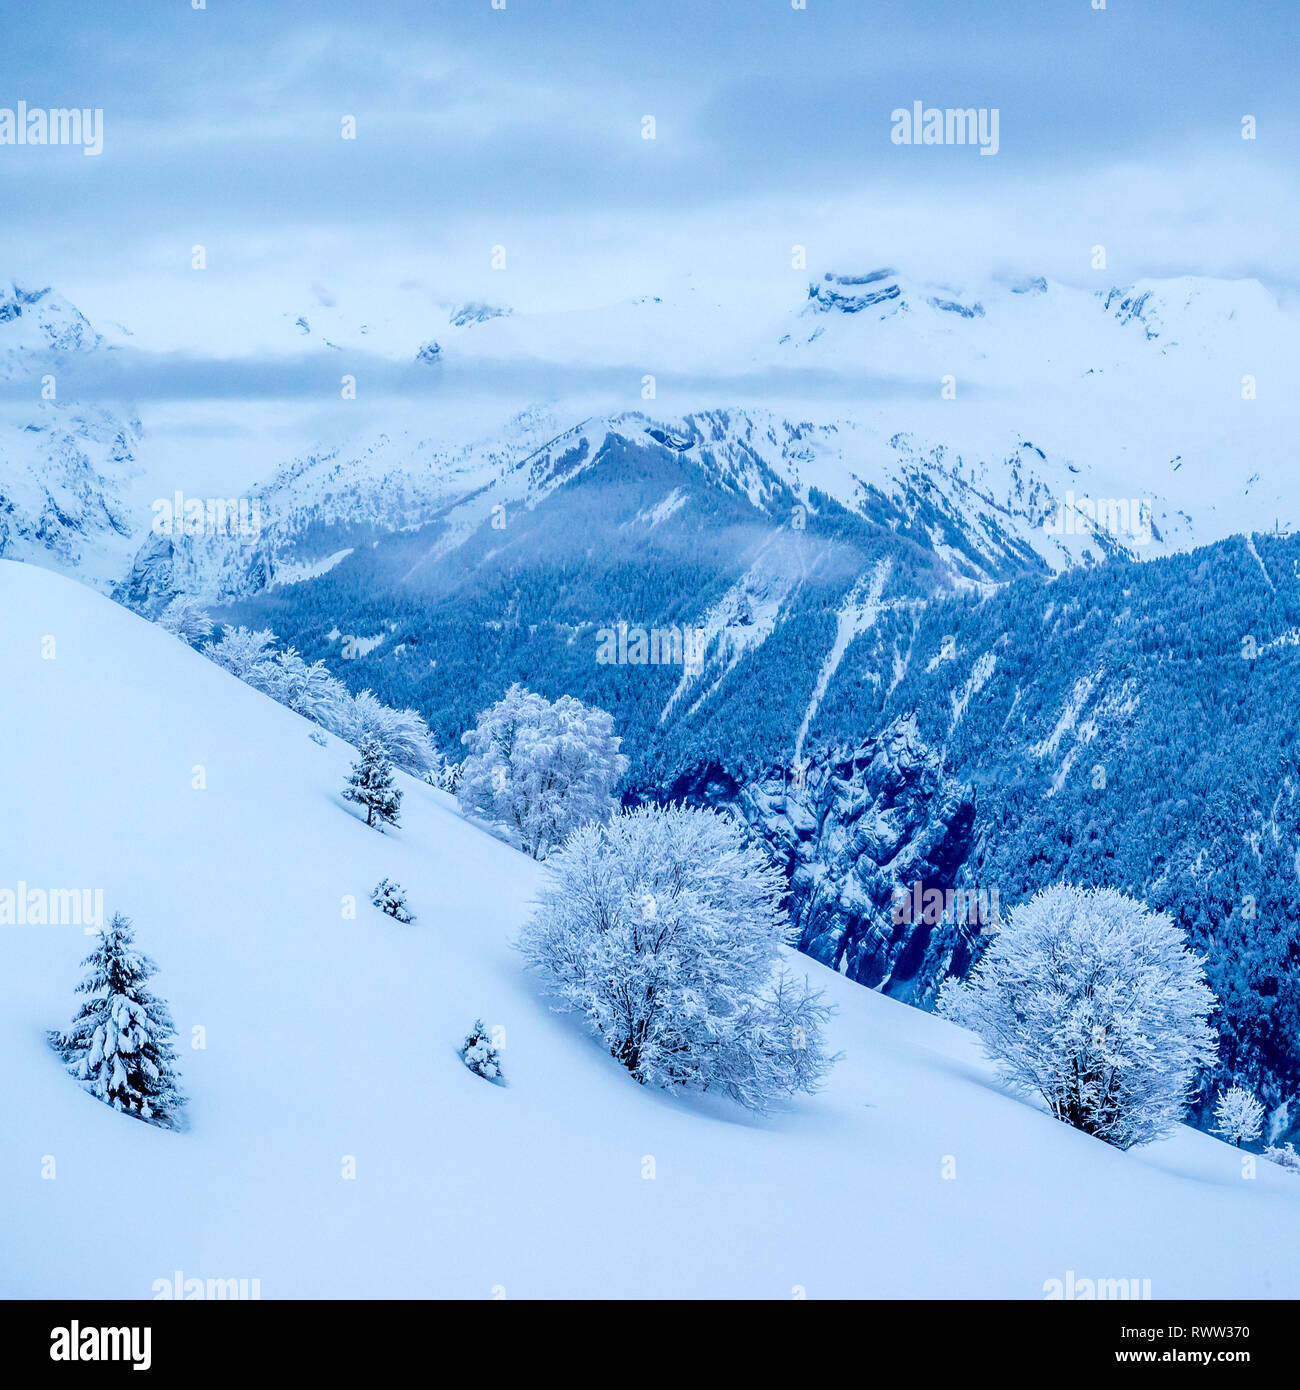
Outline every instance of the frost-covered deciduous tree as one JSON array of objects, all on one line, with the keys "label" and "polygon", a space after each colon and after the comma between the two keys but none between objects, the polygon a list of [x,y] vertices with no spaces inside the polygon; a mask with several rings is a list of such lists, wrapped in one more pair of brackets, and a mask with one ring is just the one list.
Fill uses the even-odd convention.
[{"label": "frost-covered deciduous tree", "polygon": [[733,821],[711,810],[645,807],[579,828],[552,859],[553,875],[517,944],[565,1007],[581,1015],[617,1060],[642,1084],[722,1092],[743,1105],[761,1109],[780,1097],[815,1090],[830,1064],[822,1033],[829,1012],[806,984],[793,981],[781,966],[784,878]]},{"label": "frost-covered deciduous tree", "polygon": [[219,642],[205,642],[202,653],[249,685],[322,726],[359,749],[367,737],[381,743],[393,765],[420,777],[441,772],[442,759],[426,720],[415,710],[390,708],[367,689],[353,697],[344,684],[331,674],[323,660],[307,663],[296,649],[275,650],[276,635],[269,629],[256,630],[225,625]]},{"label": "frost-covered deciduous tree", "polygon": [[1060,885],[1045,889],[1015,909],[964,985],[944,990],[940,1006],[945,1015],[977,1031],[1005,1079],[1040,1092],[1057,1118],[1124,1149],[1162,1137],[1182,1118],[1196,1070],[1216,1060],[1216,1042],[1207,1020],[1216,1003],[1204,980],[1201,959],[1187,950],[1184,934],[1166,916],[1115,890]]},{"label": "frost-covered deciduous tree", "polygon": [[88,969],[76,992],[87,996],[67,1032],[50,1034],[50,1042],[89,1092],[118,1110],[163,1127],[173,1127],[185,1103],[176,1069],[175,1029],[167,1004],[149,990],[146,983],[157,971],[156,965],[135,947],[130,920],[117,913],[102,930],[94,950],[81,962]]},{"label": "frost-covered deciduous tree", "polygon": [[378,827],[382,832],[384,824],[398,826],[400,804],[403,793],[394,785],[392,764],[384,746],[372,736],[366,736],[361,743],[358,760],[352,768],[348,783],[342,794],[345,799],[365,807],[367,814],[366,825]]},{"label": "frost-covered deciduous tree", "polygon": [[259,673],[265,692],[280,703],[315,722],[324,722],[323,715],[337,703],[350,698],[343,684],[332,676],[322,659],[308,664],[294,647],[275,654],[265,670]]},{"label": "frost-covered deciduous tree", "polygon": [[243,626],[235,627],[223,625],[221,638],[215,643],[210,641],[204,644],[203,653],[245,683],[265,692],[275,676],[273,663],[275,635],[270,629],[251,630]]},{"label": "frost-covered deciduous tree", "polygon": [[411,923],[416,919],[408,908],[405,893],[400,884],[394,882],[385,877],[373,890],[371,902],[386,914],[403,923]]},{"label": "frost-covered deciduous tree", "polygon": [[577,827],[589,821],[605,821],[614,809],[613,789],[626,770],[629,762],[619,751],[621,739],[614,735],[612,715],[565,695],[553,703],[515,683],[495,705],[479,714],[477,727],[461,736],[468,753],[461,765],[455,792],[463,809],[505,826],[516,846],[535,858],[543,858]]},{"label": "frost-covered deciduous tree", "polygon": [[365,739],[370,738],[381,744],[394,765],[419,777],[440,767],[441,758],[432,735],[424,718],[412,709],[397,710],[385,705],[368,689],[353,697],[345,697],[332,703],[321,712],[319,720],[330,731],[359,748]]},{"label": "frost-covered deciduous tree", "polygon": [[212,633],[213,626],[212,620],[195,599],[186,595],[177,595],[158,618],[159,625],[192,646]]},{"label": "frost-covered deciduous tree", "polygon": [[1271,1161],[1296,1172],[1300,1172],[1300,1154],[1295,1149],[1292,1143],[1288,1141],[1282,1146],[1266,1146],[1264,1156]]},{"label": "frost-covered deciduous tree", "polygon": [[1260,1135],[1265,1108],[1251,1093],[1239,1085],[1235,1084],[1219,1095],[1215,1110],[1215,1122],[1213,1132],[1223,1135],[1227,1142],[1239,1147],[1242,1143],[1255,1140]]},{"label": "frost-covered deciduous tree", "polygon": [[478,1019],[459,1050],[459,1055],[467,1067],[477,1075],[498,1084],[503,1080],[500,1054],[500,1050],[492,1044],[489,1033],[482,1019]]}]

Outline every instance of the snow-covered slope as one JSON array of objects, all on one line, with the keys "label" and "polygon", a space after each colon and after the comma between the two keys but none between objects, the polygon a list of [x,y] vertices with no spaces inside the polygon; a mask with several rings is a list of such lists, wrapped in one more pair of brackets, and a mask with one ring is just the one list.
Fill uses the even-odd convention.
[{"label": "snow-covered slope", "polygon": [[[339,799],[349,750],[311,742],[310,726],[88,588],[34,567],[0,561],[0,715],[8,792],[0,812],[1,887],[103,888],[105,910],[130,914],[178,1021],[190,1130],[164,1133],[114,1113],[82,1093],[45,1046],[44,1031],[68,1022],[86,939],[80,927],[2,925],[4,969],[0,976],[0,1294],[150,1297],[156,1279],[258,1278],[263,1296],[765,1296],[1042,1296],[1048,1279],[1149,1278],[1154,1297],[1299,1295],[1300,1180],[1265,1162],[1245,1181],[1238,1152],[1193,1131],[1126,1155],[1056,1123],[1025,1101],[998,1091],[969,1034],[802,961],[839,1007],[831,1038],[846,1053],[824,1094],[757,1121],[725,1104],[643,1092],[571,1022],[549,1012],[509,944],[544,871],[463,821],[443,794],[406,779],[402,829],[382,836],[366,828]],[[463,1068],[454,1049],[477,1015],[506,1029],[506,1089],[488,1085]],[[403,883],[418,922],[400,927],[367,905],[370,888],[384,875]]]}]

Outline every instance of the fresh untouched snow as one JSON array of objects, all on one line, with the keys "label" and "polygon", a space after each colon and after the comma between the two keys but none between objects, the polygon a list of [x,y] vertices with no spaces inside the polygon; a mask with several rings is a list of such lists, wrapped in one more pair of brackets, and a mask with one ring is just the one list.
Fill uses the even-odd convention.
[{"label": "fresh untouched snow", "polygon": [[[1055,1122],[1030,1101],[1000,1091],[970,1034],[795,958],[839,1006],[831,1041],[845,1053],[825,1092],[761,1119],[719,1100],[642,1091],[574,1022],[550,1011],[510,944],[546,871],[461,819],[447,796],[403,776],[402,828],[379,835],[340,799],[352,750],[310,741],[312,726],[91,590],[32,566],[0,561],[0,717],[8,782],[0,830],[2,888],[103,888],[105,913],[129,914],[178,1025],[189,1131],[165,1132],[114,1112],[81,1091],[46,1046],[44,1030],[68,1024],[88,939],[81,926],[4,925],[0,983],[0,1295],[151,1298],[155,1280],[257,1278],[262,1296],[877,1296],[1043,1297],[1049,1279],[1150,1279],[1152,1296],[1300,1296],[1300,1179],[1260,1159],[1254,1180],[1243,1179],[1241,1153],[1187,1128],[1170,1140],[1125,1154]],[[471,1074],[456,1052],[477,1017],[505,1029],[504,1088]],[[402,926],[368,902],[381,878],[399,881],[418,920]]]}]

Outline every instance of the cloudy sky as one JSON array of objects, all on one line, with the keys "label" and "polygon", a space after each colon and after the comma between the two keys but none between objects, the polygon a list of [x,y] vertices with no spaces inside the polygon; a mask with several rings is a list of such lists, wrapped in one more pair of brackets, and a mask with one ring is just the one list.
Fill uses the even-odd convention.
[{"label": "cloudy sky", "polygon": [[[468,0],[205,0],[69,0],[39,7],[1,0],[0,106],[103,108],[104,152],[0,146],[0,279],[53,284],[92,316],[127,323],[154,349],[256,351],[286,307],[399,292],[440,306],[477,297],[526,309],[591,304],[666,290],[686,276],[760,288],[789,283],[791,245],[806,245],[810,270],[854,271],[892,263],[930,279],[961,283],[1008,270],[1091,284],[1090,247],[1105,244],[1113,282],[1175,272],[1258,277],[1284,300],[1300,295],[1300,144],[1295,99],[1300,7],[1285,0],[1111,0],[1099,11],[1087,0],[806,0],[624,0]],[[1000,151],[894,145],[889,113],[914,103],[999,109]],[[206,247],[208,270],[190,269],[192,245]],[[495,245],[507,248],[507,270],[490,266]],[[1244,115],[1258,123],[1254,142],[1240,138]],[[356,140],[341,139],[343,117],[355,117]]]}]

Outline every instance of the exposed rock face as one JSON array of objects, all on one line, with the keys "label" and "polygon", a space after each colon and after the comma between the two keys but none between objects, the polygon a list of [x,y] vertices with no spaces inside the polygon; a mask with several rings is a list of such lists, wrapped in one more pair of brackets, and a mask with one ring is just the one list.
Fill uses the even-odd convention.
[{"label": "exposed rock face", "polygon": [[814,282],[809,286],[809,299],[818,312],[836,311],[851,314],[895,300],[902,304],[900,286],[895,278],[896,272],[890,269],[883,269],[859,276],[825,274],[822,283]]},{"label": "exposed rock face", "polygon": [[476,302],[472,302],[464,305],[454,312],[449,319],[452,326],[462,327],[485,322],[491,319],[508,316],[512,311],[508,308]]},{"label": "exposed rock face", "polygon": [[61,568],[80,569],[85,580],[98,584],[120,567],[131,544],[131,521],[125,486],[139,471],[134,452],[140,440],[139,421],[124,419],[101,407],[81,408],[42,401],[25,425],[12,418],[0,419],[0,557],[40,562],[53,559]]},{"label": "exposed rock face", "polygon": [[68,400],[65,376],[97,354],[101,358],[115,350],[72,305],[48,288],[29,290],[0,283],[0,382],[26,383],[26,391],[7,392],[0,418],[0,553],[2,557],[78,570],[85,581],[102,587],[119,572],[130,552],[132,525],[128,486],[141,472],[136,453],[142,434],[139,420],[131,413]]},{"label": "exposed rock face", "polygon": [[263,590],[274,580],[272,553],[266,544],[245,545],[222,536],[177,536],[150,534],[138,550],[128,572],[112,591],[114,599],[140,612],[155,615],[180,593],[198,595],[207,601],[224,602]]},{"label": "exposed rock face", "polygon": [[5,328],[0,340],[0,350],[24,350],[28,352],[83,352],[99,347],[103,340],[80,312],[48,287],[26,291],[14,283],[10,286],[0,285],[0,324]]},{"label": "exposed rock face", "polygon": [[940,891],[958,886],[970,850],[976,809],[973,790],[944,773],[939,753],[923,743],[910,713],[851,751],[837,750],[808,764],[802,789],[778,775],[742,788],[737,804],[748,821],[763,833],[791,875],[790,917],[801,950],[858,982],[922,1006],[930,1003],[947,973],[963,973],[970,960],[973,927],[955,922],[895,921],[895,894],[912,895],[915,882]]}]

